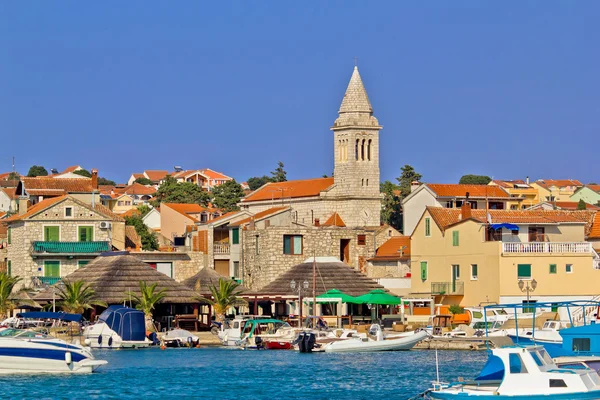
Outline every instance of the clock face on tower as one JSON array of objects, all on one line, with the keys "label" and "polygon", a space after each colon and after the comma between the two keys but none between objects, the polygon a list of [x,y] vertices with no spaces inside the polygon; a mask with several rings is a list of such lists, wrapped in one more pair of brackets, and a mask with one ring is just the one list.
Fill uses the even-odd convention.
[{"label": "clock face on tower", "polygon": [[367,220],[369,218],[369,214],[370,215],[368,210],[367,209],[363,209],[360,213],[360,214],[362,218],[362,219]]}]

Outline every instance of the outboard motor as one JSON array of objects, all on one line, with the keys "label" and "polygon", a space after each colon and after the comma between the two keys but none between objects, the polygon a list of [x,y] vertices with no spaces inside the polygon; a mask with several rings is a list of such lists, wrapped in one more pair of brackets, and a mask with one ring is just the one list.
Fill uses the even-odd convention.
[{"label": "outboard motor", "polygon": [[264,343],[261,337],[260,336],[256,336],[255,338],[255,342],[257,349],[263,349],[264,347]]},{"label": "outboard motor", "polygon": [[315,346],[316,341],[316,337],[314,333],[308,332],[301,332],[298,337],[298,345],[300,353],[311,353]]}]

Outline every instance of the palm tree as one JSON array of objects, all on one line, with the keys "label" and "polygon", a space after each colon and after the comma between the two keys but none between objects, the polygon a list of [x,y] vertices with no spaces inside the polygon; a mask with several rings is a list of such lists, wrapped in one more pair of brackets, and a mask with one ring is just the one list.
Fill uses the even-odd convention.
[{"label": "palm tree", "polygon": [[17,305],[12,298],[14,288],[19,281],[23,280],[19,277],[9,276],[7,273],[3,272],[0,275],[0,319],[5,319],[8,315],[9,311],[15,309]]},{"label": "palm tree", "polygon": [[236,306],[247,305],[247,301],[237,296],[244,291],[238,289],[240,284],[230,279],[226,279],[220,278],[218,287],[212,284],[209,288],[211,292],[212,299],[201,297],[200,301],[211,305],[216,313],[217,321],[222,322],[224,321],[227,310],[232,307]]},{"label": "palm tree", "polygon": [[59,300],[62,310],[69,313],[83,314],[87,309],[91,309],[95,306],[101,306],[106,307],[106,303],[95,299],[95,291],[90,287],[86,285],[84,281],[80,280],[72,282],[63,281],[64,285],[58,286],[59,290],[58,296],[60,300]]},{"label": "palm tree", "polygon": [[154,328],[152,320],[152,313],[155,308],[155,305],[161,302],[166,297],[167,293],[167,289],[162,289],[156,292],[154,291],[159,283],[154,283],[149,285],[144,281],[139,282],[141,295],[138,295],[130,291],[125,294],[130,297],[136,305],[136,309],[143,311],[145,315],[146,325],[146,329],[150,331],[154,331]]}]

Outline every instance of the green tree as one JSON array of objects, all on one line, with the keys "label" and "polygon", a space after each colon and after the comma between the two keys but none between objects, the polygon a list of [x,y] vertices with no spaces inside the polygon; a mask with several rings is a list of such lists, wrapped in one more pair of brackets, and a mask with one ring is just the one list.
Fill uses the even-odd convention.
[{"label": "green tree", "polygon": [[136,304],[135,308],[144,312],[146,323],[146,330],[154,331],[154,326],[152,316],[155,306],[165,298],[167,294],[167,289],[162,289],[156,292],[157,282],[149,285],[144,281],[139,281],[140,291],[140,295],[130,291],[125,293],[127,297],[125,299],[130,299]]},{"label": "green tree", "polygon": [[9,311],[15,309],[17,305],[13,298],[13,292],[16,284],[22,280],[20,277],[15,277],[11,276],[4,272],[0,273],[0,319],[3,320],[8,316]]},{"label": "green tree", "polygon": [[587,209],[587,205],[585,201],[582,199],[580,199],[577,206],[577,210],[585,210]]},{"label": "green tree", "polygon": [[72,172],[75,174],[89,178],[91,178],[92,174],[88,171],[84,169],[80,169],[82,170],[77,170]]},{"label": "green tree", "polygon": [[135,182],[145,186],[148,185],[152,185],[153,183],[151,180],[145,177],[140,177],[136,179]]},{"label": "green tree", "polygon": [[48,174],[47,170],[42,166],[34,165],[29,169],[27,176],[28,177],[47,176]]},{"label": "green tree", "polygon": [[271,178],[265,175],[261,176],[263,177],[252,177],[247,180],[247,182],[249,186],[252,191],[256,190],[261,187],[265,184],[269,182],[272,182]]},{"label": "green tree", "polygon": [[207,206],[211,200],[211,194],[202,190],[198,185],[190,182],[179,182],[173,177],[168,175],[158,189],[155,197],[151,204],[155,207],[158,207],[161,202],[174,203],[199,204],[203,206]]},{"label": "green tree", "polygon": [[60,304],[63,311],[70,313],[83,314],[87,309],[91,309],[95,306],[101,306],[106,307],[106,303],[95,299],[95,291],[83,281],[80,280],[71,282],[65,280],[63,286],[59,287],[59,291],[58,295],[60,300]]},{"label": "green tree", "polygon": [[399,190],[398,186],[389,181],[386,181],[380,184],[380,190],[383,195],[381,213],[381,221],[386,224],[388,224],[401,232],[403,225],[402,210],[402,206],[401,201],[398,195]]},{"label": "green tree", "polygon": [[228,309],[237,306],[247,305],[247,301],[238,296],[244,292],[239,289],[240,284],[232,280],[220,278],[218,287],[212,284],[209,288],[211,292],[211,298],[200,297],[199,301],[210,304],[213,308],[218,322],[223,322]]},{"label": "green tree", "polygon": [[144,217],[140,215],[133,215],[131,216],[124,216],[126,225],[133,226],[140,237],[142,244],[142,249],[147,251],[156,250],[160,247],[155,232],[151,231],[145,224],[142,219]]},{"label": "green tree", "polygon": [[400,169],[402,172],[400,177],[396,178],[397,182],[398,181],[400,193],[400,198],[401,200],[405,197],[409,195],[411,191],[411,183],[414,181],[419,181],[422,179],[422,175],[416,172],[413,167],[409,165],[406,165]]},{"label": "green tree", "polygon": [[20,176],[19,174],[15,172],[11,172],[8,176],[7,180],[20,180]]},{"label": "green tree", "polygon": [[140,215],[140,219],[141,217],[143,219],[152,209],[149,205],[145,204],[140,204],[137,208],[138,211]]},{"label": "green tree", "polygon": [[112,180],[106,179],[108,178],[99,177],[98,179],[98,183],[99,185],[116,186],[116,182]]},{"label": "green tree", "polygon": [[273,171],[271,172],[272,176],[271,180],[274,182],[283,182],[287,181],[287,174],[285,170],[284,171],[284,166],[283,162],[279,161],[278,164],[277,168]]},{"label": "green tree", "polygon": [[214,187],[212,192],[213,196],[213,205],[218,208],[225,210],[227,212],[239,210],[237,204],[245,194],[240,184],[239,184],[234,180],[230,180],[218,186]]},{"label": "green tree", "polygon": [[493,180],[488,176],[468,174],[461,177],[459,181],[459,184],[465,184],[486,185]]}]

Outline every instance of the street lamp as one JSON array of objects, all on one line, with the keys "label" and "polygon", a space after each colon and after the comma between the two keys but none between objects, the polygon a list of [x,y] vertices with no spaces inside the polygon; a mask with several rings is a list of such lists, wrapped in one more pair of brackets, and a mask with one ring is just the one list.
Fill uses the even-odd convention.
[{"label": "street lamp", "polygon": [[290,288],[294,291],[298,290],[299,306],[299,328],[303,327],[302,326],[302,293],[303,291],[308,289],[309,287],[309,283],[306,279],[302,285],[297,285],[295,280],[290,281]]},{"label": "street lamp", "polygon": [[530,282],[528,281],[519,280],[518,282],[518,286],[521,291],[525,293],[526,293],[526,299],[528,306],[530,302],[530,293],[535,291],[537,287],[537,282],[534,278],[532,281],[531,279],[531,285],[529,284]]},{"label": "street lamp", "polygon": [[[52,289],[52,311],[55,312],[56,312],[56,294],[57,288],[61,288],[64,287],[64,283],[60,279],[55,285],[51,286]],[[44,284],[45,289],[49,288],[50,286],[51,285],[46,284],[45,286]]]}]

